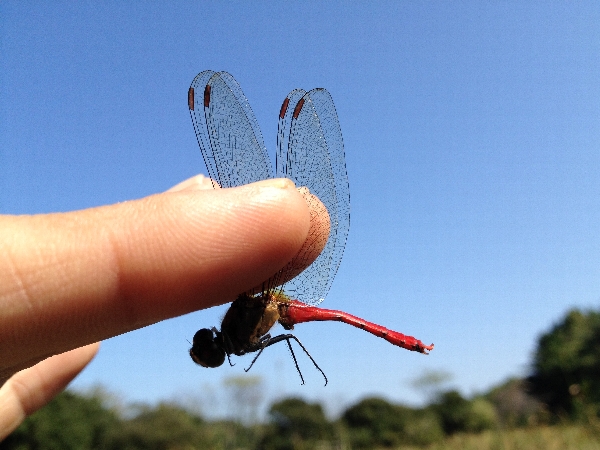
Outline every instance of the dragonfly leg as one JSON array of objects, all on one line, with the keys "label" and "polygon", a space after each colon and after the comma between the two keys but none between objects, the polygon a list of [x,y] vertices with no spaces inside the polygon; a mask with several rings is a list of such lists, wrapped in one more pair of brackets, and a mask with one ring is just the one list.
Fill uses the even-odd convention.
[{"label": "dragonfly leg", "polygon": [[258,351],[257,355],[253,359],[249,367],[243,370],[248,372],[265,348],[275,343],[285,340],[291,353],[296,368],[298,372],[301,379],[301,384],[304,385],[305,383],[304,379],[296,359],[295,354],[293,350],[289,341],[289,337],[294,335],[281,335],[273,338],[268,334],[263,336],[253,349],[249,351]]},{"label": "dragonfly leg", "polygon": [[230,366],[231,367],[235,366],[235,364],[231,362],[230,355],[232,351],[233,345],[230,340],[228,335],[224,332],[220,333],[215,329],[213,328],[215,332],[219,333],[222,340],[224,345],[224,347]]},{"label": "dragonfly leg", "polygon": [[283,334],[269,339],[265,346],[266,347],[285,340],[286,341],[291,352],[297,369],[300,376],[302,380],[302,384],[304,384],[304,380],[298,365],[293,351],[289,340],[294,339],[300,346],[313,363],[316,368],[323,376],[325,380],[325,387],[328,382],[328,380],[325,374],[307,350],[296,336],[292,334]]},{"label": "dragonfly leg", "polygon": [[251,363],[248,368],[244,369],[245,372],[248,372],[266,347],[270,344],[267,343],[269,342],[271,338],[270,334],[263,335],[259,342],[248,350],[247,349],[246,353],[256,351],[258,351],[257,355],[254,357]]},{"label": "dragonfly leg", "polygon": [[300,384],[304,385],[305,383],[300,369],[296,359],[295,354],[291,345],[289,339],[286,339],[286,343],[289,349],[293,359],[294,363],[299,374],[301,378],[302,383]]},{"label": "dragonfly leg", "polygon": [[258,351],[257,355],[254,358],[248,368],[244,369],[246,373],[249,371],[263,351],[267,347],[282,341],[286,341],[287,344],[302,382],[303,385],[305,382],[290,342],[290,339],[294,339],[298,343],[317,369],[323,376],[325,380],[325,387],[328,382],[328,380],[325,374],[307,350],[296,336],[292,334],[283,334],[272,338],[269,334],[263,336],[255,346],[246,352]]}]

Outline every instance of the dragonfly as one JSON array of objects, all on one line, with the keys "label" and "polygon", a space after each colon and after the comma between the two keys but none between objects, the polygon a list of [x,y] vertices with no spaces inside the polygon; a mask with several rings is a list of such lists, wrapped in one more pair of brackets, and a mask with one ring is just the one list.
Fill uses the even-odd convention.
[{"label": "dragonfly", "polygon": [[194,362],[204,367],[220,367],[227,358],[231,366],[231,355],[239,356],[257,352],[246,371],[250,370],[265,348],[280,342],[286,342],[303,385],[304,380],[291,344],[292,339],[300,346],[328,383],[326,375],[297,337],[289,332],[272,337],[270,330],[277,322],[289,331],[297,324],[312,321],[340,321],[364,330],[402,348],[426,354],[434,348],[415,338],[367,321],[342,311],[324,309],[317,306],[326,297],[340,265],[350,228],[350,195],[342,135],[337,113],[330,93],[325,88],[316,88],[309,91],[294,89],[284,99],[279,114],[276,155],[275,174],[256,118],[238,82],[229,73],[206,70],[195,77],[188,91],[188,105],[198,143],[214,188],[228,188],[276,177],[289,178],[299,187],[308,203],[315,195],[325,208],[311,208],[326,217],[311,218],[311,222],[328,223],[329,227],[317,228],[313,244],[324,250],[310,263],[311,252],[304,248],[284,267],[258,288],[241,294],[233,302],[224,316],[220,328],[202,328],[195,333],[189,354]]}]

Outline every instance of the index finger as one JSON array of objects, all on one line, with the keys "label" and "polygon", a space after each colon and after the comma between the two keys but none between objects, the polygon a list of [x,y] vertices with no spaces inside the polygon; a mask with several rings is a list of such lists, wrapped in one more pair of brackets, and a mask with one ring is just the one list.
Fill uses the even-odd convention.
[{"label": "index finger", "polygon": [[231,301],[239,294],[269,278],[296,255],[306,239],[310,223],[307,205],[290,180],[268,180],[237,188],[172,192],[114,205],[69,213],[38,216],[0,216],[0,377],[3,378],[46,357],[192,311]]}]

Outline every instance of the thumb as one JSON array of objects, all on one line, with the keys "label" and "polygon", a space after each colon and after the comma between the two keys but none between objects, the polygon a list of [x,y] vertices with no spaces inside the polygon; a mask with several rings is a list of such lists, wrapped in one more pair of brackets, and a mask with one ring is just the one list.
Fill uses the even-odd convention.
[{"label": "thumb", "polygon": [[100,344],[96,343],[47,358],[33,366],[20,371],[13,375],[0,389],[0,437],[0,442],[19,426],[24,419],[45,405],[56,395],[64,389],[67,385],[92,359],[97,353]]}]

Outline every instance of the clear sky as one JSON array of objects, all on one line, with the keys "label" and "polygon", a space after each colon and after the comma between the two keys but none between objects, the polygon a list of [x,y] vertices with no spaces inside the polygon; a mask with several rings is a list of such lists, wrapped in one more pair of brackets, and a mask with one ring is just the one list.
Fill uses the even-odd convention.
[{"label": "clear sky", "polygon": [[[571,307],[598,308],[600,297],[600,5],[596,2],[331,2],[154,2],[4,2],[0,6],[0,212],[13,215],[73,210],[118,202],[162,191],[199,172],[206,173],[187,108],[187,90],[196,73],[206,69],[230,71],[239,82],[255,112],[269,150],[274,154],[279,104],[292,88],[326,87],[334,97],[344,137],[351,196],[351,232],[338,275],[323,307],[341,309],[437,345],[429,357],[405,351],[352,327],[337,323],[302,324],[295,331],[331,380],[327,388],[308,360],[300,358],[307,384],[301,387],[285,345],[271,347],[250,372],[263,378],[265,399],[296,394],[325,403],[333,411],[368,394],[415,404],[423,399],[409,382],[427,371],[450,371],[453,385],[467,395],[482,391],[511,376],[525,375],[538,337]],[[225,306],[174,319],[106,341],[94,362],[72,385],[82,389],[100,383],[131,402],[190,397],[201,400],[203,409],[221,408],[220,393],[225,378],[242,375],[249,358],[237,359],[235,368],[202,369],[189,360],[187,342],[199,327],[218,325]]]}]

